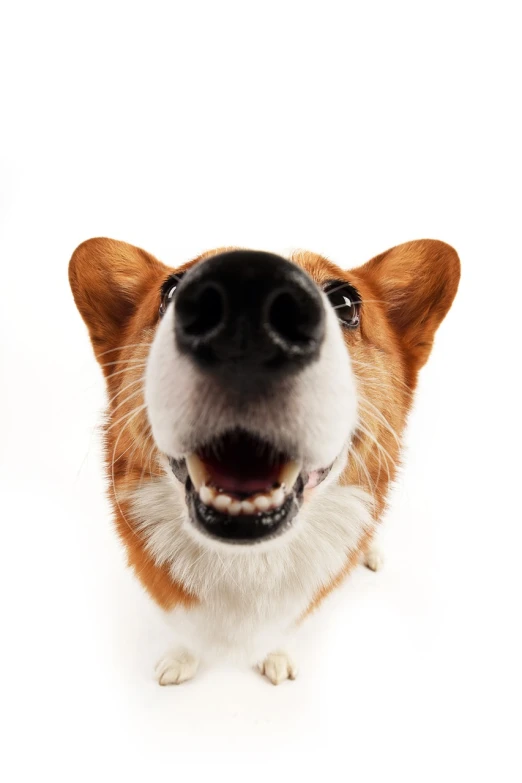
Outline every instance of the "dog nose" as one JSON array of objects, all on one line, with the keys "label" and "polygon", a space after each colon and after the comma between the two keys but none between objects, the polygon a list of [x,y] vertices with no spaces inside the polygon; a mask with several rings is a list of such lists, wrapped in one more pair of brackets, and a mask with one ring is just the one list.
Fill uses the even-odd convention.
[{"label": "dog nose", "polygon": [[175,337],[180,351],[188,355],[200,366],[212,372],[254,380],[267,373],[286,373],[302,368],[318,357],[325,330],[325,310],[319,289],[309,276],[296,265],[277,255],[259,251],[237,250],[223,253],[201,262],[186,274],[175,293]]}]

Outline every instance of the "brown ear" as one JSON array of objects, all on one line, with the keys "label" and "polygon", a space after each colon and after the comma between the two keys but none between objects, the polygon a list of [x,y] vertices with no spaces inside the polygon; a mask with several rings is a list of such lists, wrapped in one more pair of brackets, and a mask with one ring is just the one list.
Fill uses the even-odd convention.
[{"label": "brown ear", "polygon": [[379,299],[384,301],[388,316],[398,335],[401,342],[416,370],[423,366],[430,354],[436,330],[447,313],[457,292],[460,276],[460,264],[457,252],[450,246],[438,240],[419,240],[397,246],[374,258],[356,271],[370,282]]},{"label": "brown ear", "polygon": [[123,332],[139,301],[149,288],[168,275],[168,269],[151,255],[138,248],[123,242],[105,238],[94,238],[83,243],[74,251],[69,266],[69,280],[76,304],[88,328],[94,350],[98,358],[105,352],[117,349],[123,342]]}]

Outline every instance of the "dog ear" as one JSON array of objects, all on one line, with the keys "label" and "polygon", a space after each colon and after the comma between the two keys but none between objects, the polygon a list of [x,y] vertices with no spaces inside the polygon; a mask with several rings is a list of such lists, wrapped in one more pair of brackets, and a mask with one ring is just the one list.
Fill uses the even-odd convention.
[{"label": "dog ear", "polygon": [[123,342],[125,329],[138,304],[150,287],[162,282],[168,275],[168,268],[145,251],[123,242],[105,238],[94,238],[82,243],[74,252],[69,264],[69,280],[76,304],[87,326],[96,356],[99,360],[104,352],[117,349]]},{"label": "dog ear", "polygon": [[388,316],[415,371],[424,365],[431,351],[435,333],[448,311],[456,294],[460,277],[460,264],[457,252],[450,246],[438,240],[419,240],[397,246],[374,258],[356,270],[369,281],[378,299],[384,303]]}]

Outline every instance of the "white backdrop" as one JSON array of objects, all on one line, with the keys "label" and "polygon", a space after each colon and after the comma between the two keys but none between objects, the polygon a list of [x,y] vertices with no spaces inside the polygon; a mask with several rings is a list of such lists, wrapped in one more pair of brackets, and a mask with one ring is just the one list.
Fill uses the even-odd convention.
[{"label": "white backdrop", "polygon": [[[322,776],[361,781],[520,780],[520,555],[522,542],[520,500],[520,241],[521,196],[520,35],[516,3],[292,2],[58,2],[44,3],[4,2],[0,14],[0,337],[2,689],[4,780],[130,780],[223,778],[261,780]],[[359,569],[306,629],[299,680],[275,688],[254,673],[232,667],[203,670],[194,681],[178,688],[159,688],[152,678],[153,663],[169,644],[168,630],[129,572],[110,525],[96,430],[104,400],[103,384],[67,283],[67,262],[77,243],[100,234],[137,243],[173,266],[209,247],[234,244],[273,250],[302,246],[325,254],[344,267],[355,265],[399,242],[422,237],[440,238],[455,246],[462,260],[462,285],[422,376],[407,439],[404,471],[382,531],[387,566],[378,575]]]}]

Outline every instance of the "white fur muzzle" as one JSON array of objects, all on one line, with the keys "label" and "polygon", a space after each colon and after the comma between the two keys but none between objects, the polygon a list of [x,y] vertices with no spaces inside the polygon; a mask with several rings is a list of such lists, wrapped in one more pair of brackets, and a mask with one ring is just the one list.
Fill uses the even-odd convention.
[{"label": "white fur muzzle", "polygon": [[336,459],[348,442],[356,425],[357,413],[356,387],[349,356],[338,321],[327,297],[323,296],[326,314],[326,332],[319,358],[293,377],[274,384],[270,396],[241,406],[231,405],[227,393],[206,374],[199,370],[187,356],[180,353],[174,339],[175,305],[170,304],[159,326],[151,347],[146,373],[145,396],[152,432],[159,449],[170,457],[178,459],[193,451],[203,443],[218,437],[232,428],[242,428],[270,442],[282,452],[298,453],[307,470],[324,468]]}]

